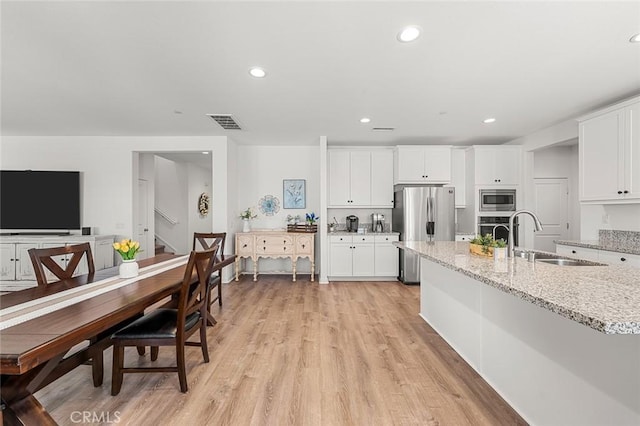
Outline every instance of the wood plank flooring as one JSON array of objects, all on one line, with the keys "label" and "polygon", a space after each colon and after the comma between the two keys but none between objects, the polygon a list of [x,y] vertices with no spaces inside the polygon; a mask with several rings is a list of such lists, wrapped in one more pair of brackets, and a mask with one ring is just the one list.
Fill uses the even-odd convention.
[{"label": "wood plank flooring", "polygon": [[[513,425],[527,424],[494,392],[419,316],[419,287],[393,282],[349,282],[320,285],[302,277],[294,283],[286,276],[261,276],[256,284],[247,275],[239,282],[223,286],[223,308],[214,305],[213,313],[219,323],[208,331],[211,362],[204,365],[200,348],[187,347],[189,393],[180,394],[177,374],[162,373],[125,375],[121,394],[110,397],[111,351],[105,355],[105,380],[102,388],[93,388],[89,366],[83,366],[37,393],[38,398],[60,424],[77,424],[78,412],[89,412],[93,419],[117,418],[120,424],[145,425],[185,424],[250,425]],[[150,364],[149,355],[140,358],[132,347],[125,352],[125,365]],[[164,346],[156,363],[174,364],[176,358],[172,349]]]}]

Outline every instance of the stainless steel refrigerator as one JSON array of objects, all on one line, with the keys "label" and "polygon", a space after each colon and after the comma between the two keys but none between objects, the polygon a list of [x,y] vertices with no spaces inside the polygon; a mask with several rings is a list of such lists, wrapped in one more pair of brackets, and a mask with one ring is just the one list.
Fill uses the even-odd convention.
[{"label": "stainless steel refrigerator", "polygon": [[[397,185],[394,189],[394,207],[392,213],[392,231],[400,232],[400,241],[455,241],[455,191],[454,187],[432,186],[403,186]],[[399,279],[406,284],[418,284],[420,280],[420,257],[406,250],[400,250],[399,273]]]}]

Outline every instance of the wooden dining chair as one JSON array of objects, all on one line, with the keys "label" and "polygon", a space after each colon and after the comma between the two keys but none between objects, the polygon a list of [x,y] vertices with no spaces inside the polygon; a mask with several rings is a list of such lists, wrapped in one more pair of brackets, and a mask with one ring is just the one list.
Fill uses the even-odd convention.
[{"label": "wooden dining chair", "polygon": [[[80,244],[49,248],[33,248],[28,250],[34,270],[38,286],[46,286],[48,282],[47,270],[59,280],[72,278],[80,264],[83,255],[86,259],[88,275],[93,276],[95,272],[95,268],[90,244],[88,242]],[[66,262],[59,263],[55,258],[66,257]]]},{"label": "wooden dining chair", "polygon": [[[28,250],[29,255],[33,266],[38,286],[46,286],[49,284],[47,270],[59,280],[69,279],[73,277],[80,264],[82,257],[86,257],[88,276],[90,281],[94,274],[95,270],[91,248],[89,242],[80,244],[49,248],[33,248]],[[92,368],[92,376],[94,387],[100,387],[103,381],[103,351],[106,347],[96,347],[91,349],[91,356],[90,361]],[[65,359],[69,365],[73,364],[71,357],[81,357],[85,355],[80,351],[68,355]],[[101,340],[105,336],[99,336],[88,341],[90,346]],[[66,258],[66,267],[63,262],[59,263],[60,258]]]},{"label": "wooden dining chair", "polygon": [[[218,233],[199,233],[195,232],[193,239],[193,249],[194,251],[210,249],[213,245],[218,245],[218,249],[217,258],[221,260],[224,256],[224,249],[226,237],[226,232]],[[215,318],[212,316],[210,307],[217,299],[219,306],[222,306],[222,269],[217,271],[216,276],[212,276],[209,285],[209,300],[207,304],[208,318],[209,325],[212,325],[216,323]],[[213,299],[213,291],[217,286],[217,296]]]},{"label": "wooden dining chair", "polygon": [[[160,308],[142,317],[113,334],[112,341],[114,345],[111,394],[115,396],[120,392],[124,373],[167,372],[178,372],[181,392],[187,392],[188,388],[186,376],[185,357],[185,346],[200,346],[203,354],[204,362],[209,363],[209,357],[206,336],[207,300],[207,288],[219,246],[215,245],[208,250],[199,252],[191,251],[179,293],[177,309],[165,308]],[[173,367],[148,367],[124,368],[124,350],[126,346],[151,346],[151,361],[157,360],[159,350],[159,346],[175,346],[177,366]],[[188,342],[187,339],[198,330],[200,331],[200,342]],[[194,271],[196,280],[194,283]]]}]

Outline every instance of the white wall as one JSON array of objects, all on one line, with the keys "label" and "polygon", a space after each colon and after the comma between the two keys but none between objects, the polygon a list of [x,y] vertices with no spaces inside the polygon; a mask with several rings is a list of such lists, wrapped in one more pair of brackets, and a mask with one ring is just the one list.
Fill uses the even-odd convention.
[{"label": "white wall", "polygon": [[[286,228],[286,218],[289,214],[293,216],[297,214],[304,218],[305,213],[310,212],[320,213],[320,154],[318,146],[254,146],[238,145],[237,150],[237,165],[235,174],[238,185],[236,210],[232,213],[236,229],[242,229],[240,213],[249,206],[259,216],[251,222],[252,229],[259,229]],[[283,209],[283,179],[306,179],[306,209]],[[261,213],[258,208],[258,201],[267,194],[278,198],[280,202],[280,211],[273,216],[267,216]],[[260,259],[260,271],[291,271],[290,261],[279,259]],[[297,271],[304,272],[309,272],[309,263],[305,260],[300,260]],[[316,237],[316,262],[319,266],[319,241]],[[321,216],[319,226],[326,226],[326,218]],[[246,267],[252,268],[252,261],[246,261]]]},{"label": "white wall", "polygon": [[[82,204],[82,226],[92,226],[96,234],[113,234],[121,238],[133,235],[136,218],[134,217],[133,202],[140,172],[135,152],[212,151],[215,162],[213,177],[221,189],[213,206],[214,229],[227,229],[228,210],[226,194],[235,191],[235,181],[227,183],[227,138],[219,136],[197,137],[94,137],[90,136],[66,137],[34,137],[3,137],[0,149],[0,168],[4,169],[77,170],[81,172],[82,188],[81,200]],[[218,155],[221,160],[215,160]]]},{"label": "white wall", "polygon": [[169,247],[168,251],[183,254],[188,253],[190,244],[189,234],[188,195],[189,182],[188,177],[188,169],[186,164],[172,161],[155,155],[155,208],[158,212],[155,216],[155,234]]},{"label": "white wall", "polygon": [[211,171],[202,168],[194,164],[187,164],[187,201],[186,206],[188,226],[188,250],[192,249],[192,237],[195,232],[213,232],[210,213],[203,217],[199,211],[199,201],[201,193],[206,193],[211,200]]}]

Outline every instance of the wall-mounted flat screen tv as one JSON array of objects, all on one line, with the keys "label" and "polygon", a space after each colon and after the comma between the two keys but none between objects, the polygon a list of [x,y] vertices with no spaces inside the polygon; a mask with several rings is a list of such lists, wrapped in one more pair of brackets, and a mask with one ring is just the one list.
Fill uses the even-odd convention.
[{"label": "wall-mounted flat screen tv", "polygon": [[80,229],[80,173],[76,171],[5,171],[0,171],[0,229],[5,230],[71,230]]}]

